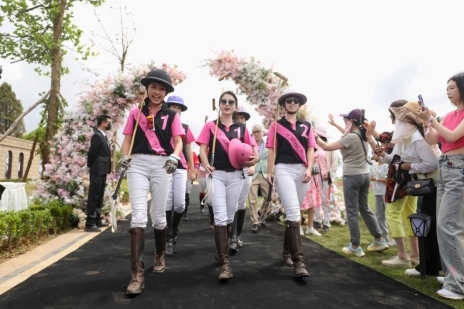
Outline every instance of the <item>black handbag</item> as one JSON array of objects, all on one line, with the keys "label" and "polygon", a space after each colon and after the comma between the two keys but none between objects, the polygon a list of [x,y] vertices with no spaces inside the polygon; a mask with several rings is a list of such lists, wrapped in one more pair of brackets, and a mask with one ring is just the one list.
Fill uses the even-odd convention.
[{"label": "black handbag", "polygon": [[426,174],[424,174],[426,178],[424,179],[414,179],[408,182],[406,186],[406,195],[417,196],[422,196],[430,194],[434,191],[435,185],[433,179],[429,178],[428,179]]}]

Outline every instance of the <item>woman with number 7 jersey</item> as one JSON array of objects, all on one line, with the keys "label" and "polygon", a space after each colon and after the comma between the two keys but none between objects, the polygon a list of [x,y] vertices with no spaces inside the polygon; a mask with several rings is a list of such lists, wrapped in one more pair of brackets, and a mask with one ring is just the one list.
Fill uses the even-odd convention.
[{"label": "woman with number 7 jersey", "polygon": [[278,104],[286,110],[286,115],[279,120],[272,123],[269,130],[266,146],[268,150],[268,182],[272,185],[272,176],[275,168],[276,189],[286,213],[285,230],[283,250],[283,258],[286,265],[293,268],[293,276],[297,278],[309,276],[303,261],[303,251],[300,234],[300,207],[308,190],[314,158],[314,149],[316,143],[310,123],[297,118],[296,114],[301,106],[305,104],[307,100],[306,96],[302,93],[288,88],[278,99]]},{"label": "woman with number 7 jersey", "polygon": [[[232,277],[228,254],[229,240],[231,235],[236,208],[245,177],[242,168],[246,166],[253,166],[259,161],[259,157],[255,142],[244,124],[234,122],[233,116],[237,109],[238,104],[236,95],[231,91],[226,91],[220,95],[220,117],[214,121],[206,122],[196,142],[200,147],[200,157],[206,172],[209,176],[209,192],[214,214],[214,231],[216,247],[221,271],[218,280],[224,280]],[[207,153],[209,148],[211,152]]]}]

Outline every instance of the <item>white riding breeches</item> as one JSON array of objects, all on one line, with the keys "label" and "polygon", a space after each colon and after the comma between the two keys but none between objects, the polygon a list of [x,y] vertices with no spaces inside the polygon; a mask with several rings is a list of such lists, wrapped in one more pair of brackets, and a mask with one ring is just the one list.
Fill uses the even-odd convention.
[{"label": "white riding breeches", "polygon": [[147,200],[148,192],[151,192],[151,197],[150,214],[154,228],[160,230],[166,228],[166,214],[165,212],[168,195],[172,180],[172,175],[166,173],[163,167],[168,157],[164,156],[160,156],[139,154],[132,154],[131,165],[127,171],[127,177],[132,213],[131,228],[146,228],[148,220],[147,213]]}]

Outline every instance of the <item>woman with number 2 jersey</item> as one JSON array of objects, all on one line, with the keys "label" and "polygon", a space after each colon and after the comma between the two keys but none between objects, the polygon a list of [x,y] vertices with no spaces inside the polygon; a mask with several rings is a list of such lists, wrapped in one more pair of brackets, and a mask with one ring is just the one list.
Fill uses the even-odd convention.
[{"label": "woman with number 2 jersey", "polygon": [[[253,140],[245,125],[234,122],[233,116],[237,109],[238,104],[236,95],[229,90],[220,95],[220,118],[205,124],[196,142],[200,147],[200,157],[203,165],[212,182],[212,190],[209,192],[214,214],[214,231],[216,247],[221,270],[219,280],[228,279],[232,277],[228,254],[228,240],[231,235],[235,212],[239,197],[244,181],[243,166],[253,166],[258,162],[259,156]],[[214,162],[211,161],[214,152]]]},{"label": "woman with number 2 jersey", "polygon": [[286,213],[285,230],[283,252],[283,258],[286,265],[293,268],[293,276],[296,278],[309,276],[303,261],[303,250],[300,235],[300,207],[308,190],[314,158],[314,148],[316,143],[310,123],[306,121],[298,119],[296,115],[300,107],[306,103],[307,99],[305,95],[297,91],[288,89],[279,97],[278,104],[286,110],[286,116],[270,125],[266,147],[268,151],[268,182],[272,185],[272,176],[275,168],[276,189]]}]

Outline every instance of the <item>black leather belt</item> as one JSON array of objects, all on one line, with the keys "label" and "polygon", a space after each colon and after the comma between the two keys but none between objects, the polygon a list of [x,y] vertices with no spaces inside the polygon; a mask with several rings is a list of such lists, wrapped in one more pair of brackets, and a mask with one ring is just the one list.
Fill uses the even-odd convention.
[{"label": "black leather belt", "polygon": [[224,169],[216,169],[218,170],[227,172],[231,172],[242,171],[242,169],[228,168]]},{"label": "black leather belt", "polygon": [[148,155],[159,156],[168,156],[165,154],[151,153],[133,153],[136,154]]}]

